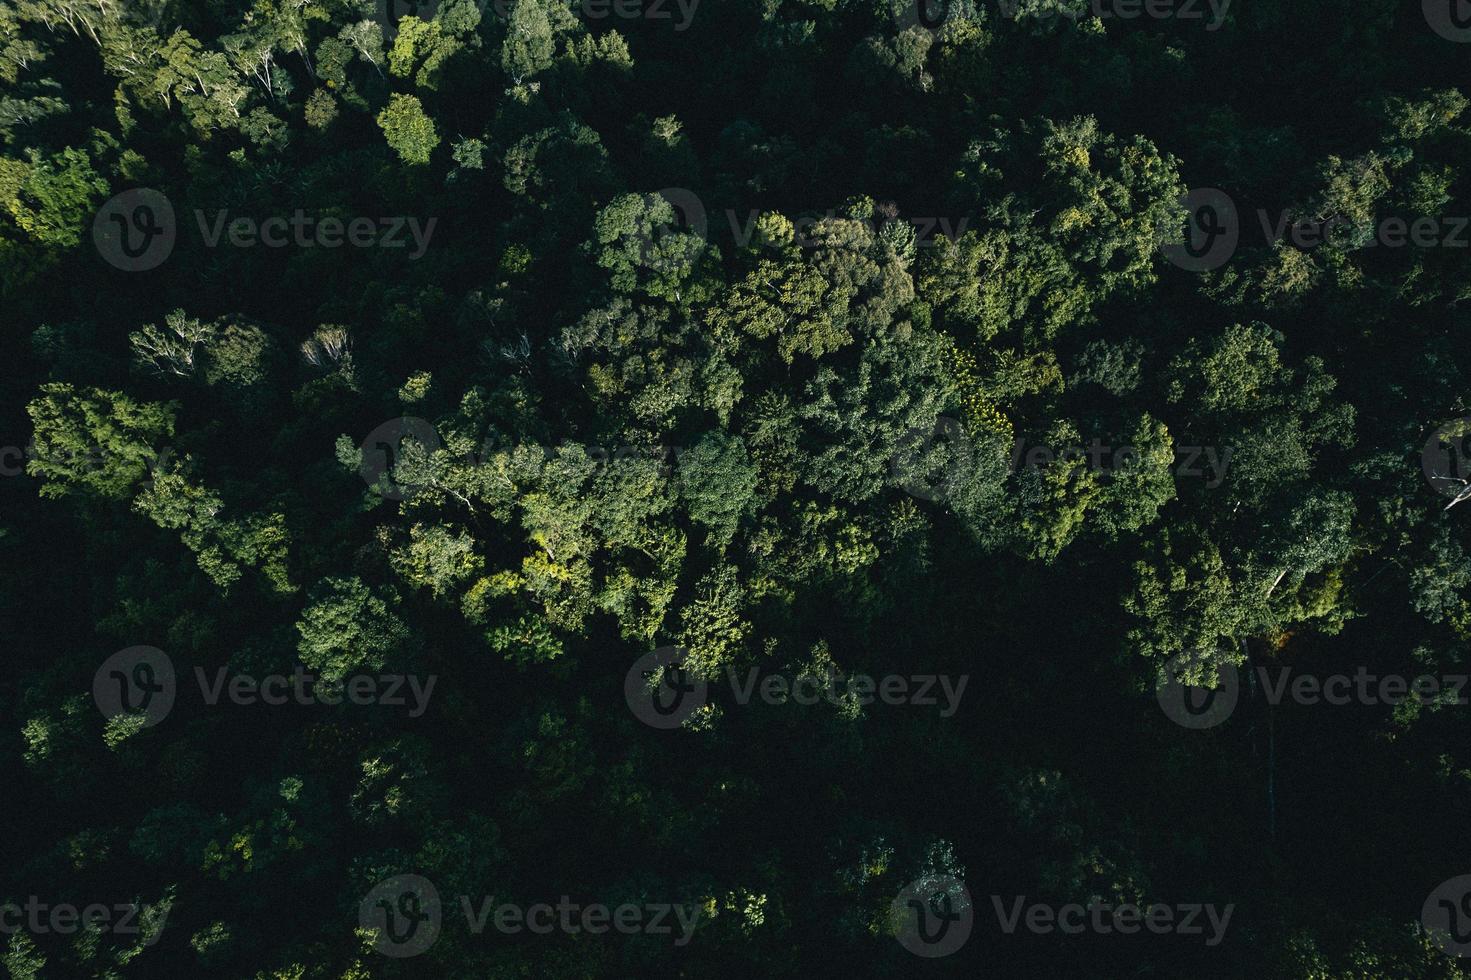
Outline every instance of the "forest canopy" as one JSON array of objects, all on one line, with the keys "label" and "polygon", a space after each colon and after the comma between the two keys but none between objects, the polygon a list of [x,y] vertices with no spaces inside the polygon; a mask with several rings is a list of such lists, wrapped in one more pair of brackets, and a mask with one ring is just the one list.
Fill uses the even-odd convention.
[{"label": "forest canopy", "polygon": [[1471,687],[1471,19],[1454,0],[567,0],[7,0],[0,11],[0,610],[12,633],[1,681],[0,971],[16,978],[189,976],[324,980],[382,977],[1462,977],[1471,975]]}]

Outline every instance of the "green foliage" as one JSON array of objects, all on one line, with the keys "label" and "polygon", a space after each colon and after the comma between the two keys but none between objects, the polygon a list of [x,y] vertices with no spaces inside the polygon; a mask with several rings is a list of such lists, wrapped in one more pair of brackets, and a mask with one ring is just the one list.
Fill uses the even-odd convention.
[{"label": "green foliage", "polygon": [[718,546],[730,541],[743,514],[748,509],[755,492],[758,475],[741,438],[716,432],[707,434],[678,456],[680,497],[686,506],[691,520],[708,528],[713,542]]},{"label": "green foliage", "polygon": [[78,389],[62,381],[41,386],[41,394],[25,408],[34,426],[33,444],[26,472],[44,479],[40,491],[43,496],[58,497],[75,493],[91,493],[107,499],[123,499],[130,495],[149,473],[175,429],[175,405],[139,402],[120,392],[91,388]]},{"label": "green foliage", "polygon": [[615,292],[640,294],[673,302],[697,299],[703,294],[691,291],[689,282],[712,257],[705,242],[695,232],[675,228],[676,213],[669,201],[658,195],[625,194],[618,197],[598,214],[595,224],[595,241],[592,245],[597,264],[610,272],[610,283]]},{"label": "green foliage", "polygon": [[[1471,802],[1465,709],[1447,692],[1302,704],[1301,678],[1463,676],[1471,643],[1471,545],[1465,455],[1471,255],[1457,224],[1471,206],[1465,53],[1435,6],[1271,1],[1089,11],[1081,0],[684,2],[252,0],[251,4],[20,0],[0,6],[0,313],[8,332],[0,453],[0,609],[7,625],[0,901],[137,903],[141,932],[29,930],[0,937],[0,973],[22,977],[197,975],[312,980],[379,977],[908,976],[916,963],[894,938],[894,898],[918,880],[976,907],[973,934],[940,973],[1063,976],[1459,977],[1465,973],[1415,918],[1431,887],[1465,871],[1452,849]],[[1046,904],[1210,902],[1237,909],[1224,937],[1001,935],[988,927],[992,892]],[[496,907],[558,901],[682,904],[700,913],[691,937],[497,934]],[[438,939],[410,963],[383,956],[358,913],[378,883],[401,873],[428,877],[445,903]],[[121,228],[159,264],[127,270],[97,255],[92,226],[112,194],[141,187],[171,201],[174,237],[155,255],[154,227]],[[1186,189],[1220,188],[1237,204],[1238,241],[1221,262],[1182,262],[1176,249]],[[661,677],[704,703],[670,732],[646,726],[635,663],[669,647],[686,651]],[[177,697],[164,719],[106,707],[121,681],[133,707],[169,675],[98,668],[134,645],[165,651]],[[1183,729],[1157,686],[1165,669],[1237,699],[1209,732]],[[230,226],[286,218],[287,244],[237,245]],[[1381,242],[1395,220],[1437,241]],[[939,703],[892,703],[896,680]]]},{"label": "green foliage", "polygon": [[19,230],[40,245],[69,248],[77,245],[88,227],[95,207],[108,192],[108,182],[97,174],[85,150],[68,147],[53,155],[43,156],[37,151],[31,151],[28,162],[0,158],[0,204]]},{"label": "green foliage", "polygon": [[506,42],[501,51],[501,67],[511,79],[519,83],[550,67],[555,47],[554,34],[548,5],[541,0],[515,0],[510,7]]},{"label": "green foliage", "polygon": [[389,145],[406,163],[418,165],[427,164],[434,149],[439,145],[440,139],[432,119],[426,115],[418,98],[412,95],[394,94],[386,108],[377,115],[376,121],[384,133]]},{"label": "green foliage", "polygon": [[406,626],[393,610],[396,601],[391,592],[371,589],[359,578],[326,578],[313,590],[311,600],[295,626],[301,637],[297,647],[301,661],[327,681],[339,680],[356,671],[373,671],[383,668],[410,638]]}]

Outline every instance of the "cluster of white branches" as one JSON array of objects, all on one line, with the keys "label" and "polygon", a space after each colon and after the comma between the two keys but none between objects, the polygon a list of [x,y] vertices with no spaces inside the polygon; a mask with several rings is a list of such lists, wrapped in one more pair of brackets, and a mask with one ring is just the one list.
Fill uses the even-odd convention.
[{"label": "cluster of white branches", "polygon": [[301,346],[302,358],[309,364],[315,367],[326,369],[340,366],[344,371],[350,371],[352,364],[351,338],[347,328],[335,325],[321,325]]},{"label": "cluster of white branches", "polygon": [[129,339],[138,360],[157,374],[190,377],[194,373],[197,347],[213,335],[215,327],[186,316],[181,309],[166,315],[164,327],[150,324],[131,334]]}]

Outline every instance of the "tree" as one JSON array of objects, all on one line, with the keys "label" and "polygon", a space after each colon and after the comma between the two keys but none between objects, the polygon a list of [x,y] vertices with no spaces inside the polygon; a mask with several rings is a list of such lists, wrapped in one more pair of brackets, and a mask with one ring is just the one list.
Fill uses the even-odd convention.
[{"label": "tree", "polygon": [[199,320],[187,317],[181,309],[166,316],[163,329],[151,323],[129,336],[136,360],[158,375],[173,375],[186,378],[192,377],[196,369],[196,348],[214,332],[214,326],[202,324]]},{"label": "tree", "polygon": [[594,224],[595,239],[589,246],[598,265],[610,272],[610,285],[618,293],[637,293],[676,303],[698,301],[706,294],[698,288],[698,273],[707,270],[716,257],[696,231],[675,228],[676,213],[669,201],[660,195],[625,194],[618,197],[599,213]]},{"label": "tree", "polygon": [[718,432],[704,434],[678,457],[679,492],[691,519],[709,529],[712,544],[722,547],[731,540],[743,515],[747,512],[755,494],[758,470],[750,460],[743,440]]},{"label": "tree", "polygon": [[77,245],[98,203],[108,191],[108,184],[96,173],[86,151],[69,147],[53,155],[45,156],[33,150],[27,163],[0,158],[0,203],[19,229],[41,245],[66,248]]},{"label": "tree", "polygon": [[107,499],[122,499],[131,494],[156,463],[167,439],[175,433],[175,404],[139,403],[120,392],[91,388],[78,389],[67,383],[57,382],[41,386],[41,395],[26,407],[35,429],[27,472],[44,480],[41,496],[56,497],[74,493],[91,493]]},{"label": "tree", "polygon": [[552,24],[547,11],[539,0],[516,0],[510,10],[506,41],[502,49],[502,69],[517,85],[551,66],[555,44]]},{"label": "tree", "polygon": [[297,648],[302,662],[326,681],[339,681],[358,671],[378,671],[402,651],[409,638],[408,628],[393,610],[398,601],[390,591],[372,589],[359,578],[328,577],[318,585],[296,626],[301,638]]},{"label": "tree", "polygon": [[384,132],[389,144],[405,162],[416,165],[428,164],[433,151],[438,145],[440,140],[432,120],[426,115],[418,98],[412,95],[394,94],[390,99],[389,105],[377,115],[377,123]]}]

